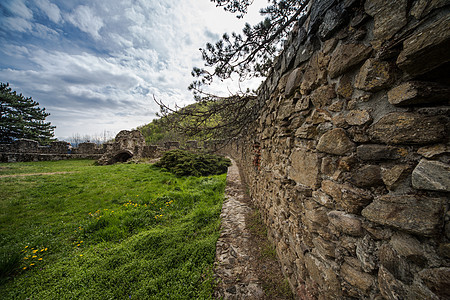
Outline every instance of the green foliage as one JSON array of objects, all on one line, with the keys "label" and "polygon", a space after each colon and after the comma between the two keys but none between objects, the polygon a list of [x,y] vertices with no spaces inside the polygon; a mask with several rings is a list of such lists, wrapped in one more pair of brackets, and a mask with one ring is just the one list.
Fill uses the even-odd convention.
[{"label": "green foliage", "polygon": [[54,134],[53,132],[55,127],[49,122],[45,122],[46,117],[50,114],[45,112],[45,108],[38,108],[39,103],[33,100],[31,97],[27,98],[20,94],[19,95],[9,87],[9,84],[0,83],[0,143],[9,143],[16,139],[23,138],[35,140],[42,144],[46,144],[52,141]]},{"label": "green foliage", "polygon": [[198,154],[183,150],[178,149],[165,152],[160,161],[155,164],[155,166],[167,169],[178,176],[203,176],[223,174],[223,173],[227,172],[227,167],[231,165],[231,161],[228,159],[217,155],[209,154]]},{"label": "green foliage", "polygon": [[8,299],[211,299],[214,285],[212,273],[215,251],[215,244],[219,236],[220,214],[225,184],[225,175],[180,178],[147,164],[122,164],[98,167],[91,160],[2,164],[0,175],[26,174],[48,172],[69,172],[64,174],[6,177],[0,178],[0,258],[2,274],[0,281],[0,298]]}]

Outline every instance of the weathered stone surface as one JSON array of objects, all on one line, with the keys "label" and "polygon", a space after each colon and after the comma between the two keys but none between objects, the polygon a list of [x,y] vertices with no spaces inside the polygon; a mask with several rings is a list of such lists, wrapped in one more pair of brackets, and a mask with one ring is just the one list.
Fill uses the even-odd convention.
[{"label": "weathered stone surface", "polygon": [[298,88],[303,74],[301,68],[295,68],[290,74],[287,80],[285,90],[285,96],[288,97],[294,92],[296,88]]},{"label": "weathered stone surface", "polygon": [[371,272],[378,267],[378,249],[376,244],[374,240],[369,235],[365,235],[363,239],[358,240],[356,247],[356,254],[361,264],[362,269],[366,272]]},{"label": "weathered stone surface", "polygon": [[346,22],[347,18],[346,19],[347,13],[341,6],[336,6],[326,11],[325,15],[322,22],[319,27],[318,33],[321,39],[324,40],[328,39],[332,35]]},{"label": "weathered stone surface", "polygon": [[403,282],[410,284],[413,280],[414,276],[409,265],[404,258],[400,257],[400,255],[394,250],[390,244],[384,244],[379,248],[378,255],[380,264],[388,270],[395,278],[400,280]]},{"label": "weathered stone surface", "polygon": [[449,61],[450,61],[450,53],[446,50],[450,48],[450,31],[447,29],[450,28],[450,13],[446,13],[446,14],[437,19],[435,22],[428,25],[415,31],[413,35],[407,38],[403,43],[403,50],[397,58],[397,66],[401,69],[412,75],[417,75],[425,73]]},{"label": "weathered stone surface", "polygon": [[449,87],[437,84],[432,82],[428,82],[410,81],[401,84],[392,89],[388,93],[388,100],[391,104],[399,106],[420,104],[427,103],[440,103],[438,102],[446,103],[449,101],[450,89]]},{"label": "weathered stone surface", "polygon": [[435,142],[439,142],[446,137],[446,127],[447,119],[442,116],[433,116],[429,117],[413,113],[394,112],[386,115],[380,119],[377,123],[373,124],[369,130],[369,134],[372,141],[380,142],[388,144],[425,144]]},{"label": "weathered stone surface", "polygon": [[305,264],[311,278],[321,289],[321,294],[326,297],[333,297],[340,296],[341,294],[340,282],[330,266],[325,262],[310,254],[306,254],[305,257]]},{"label": "weathered stone surface", "polygon": [[411,168],[410,166],[403,164],[398,164],[400,165],[396,165],[391,168],[384,169],[382,173],[382,179],[385,185],[391,190],[396,188],[400,182],[404,179],[410,174]]},{"label": "weathered stone surface", "polygon": [[321,237],[319,236],[313,239],[313,243],[319,253],[324,257],[329,257],[334,258],[335,256],[335,247],[334,243],[325,240]]},{"label": "weathered stone surface", "polygon": [[320,207],[315,201],[309,200],[307,201],[306,201],[304,206],[305,208],[305,216],[309,221],[317,223],[323,226],[325,226],[328,224],[327,209],[323,207]]},{"label": "weathered stone surface", "polygon": [[432,158],[439,155],[446,153],[450,153],[450,147],[449,145],[439,144],[438,145],[434,145],[422,147],[418,149],[417,153],[421,155],[426,158]]},{"label": "weathered stone surface", "polygon": [[348,184],[339,184],[329,180],[324,180],[321,186],[322,190],[329,195],[332,196],[337,205],[341,207],[346,211],[350,213],[359,213],[363,207],[369,203],[372,199],[370,194],[364,190],[353,187]]},{"label": "weathered stone surface", "polygon": [[365,293],[367,293],[374,284],[375,282],[374,277],[367,273],[363,272],[361,272],[352,267],[348,264],[344,263],[341,268],[340,273],[341,277],[347,282],[351,285],[364,292]]},{"label": "weathered stone surface", "polygon": [[290,160],[292,165],[288,170],[288,176],[294,180],[298,183],[309,187],[315,189],[319,184],[319,175],[320,161],[317,154],[308,150],[305,148],[297,148],[291,153]]},{"label": "weathered stone surface", "polygon": [[345,121],[350,125],[363,125],[371,121],[372,119],[368,111],[366,110],[350,110],[345,117]]},{"label": "weathered stone surface", "polygon": [[450,283],[450,268],[446,267],[441,268],[427,269],[420,272],[419,271],[419,275],[427,287],[434,293],[443,299],[448,299],[450,296],[449,281]]},{"label": "weathered stone surface", "polygon": [[397,159],[400,157],[398,148],[390,146],[371,144],[366,145],[361,145],[357,147],[357,157],[362,160],[368,161],[387,160],[392,160]]},{"label": "weathered stone surface", "polygon": [[444,6],[449,4],[448,0],[418,0],[420,1],[416,1],[410,11],[410,15],[415,17],[416,19],[420,19],[425,16],[433,10]]},{"label": "weathered stone surface", "polygon": [[417,239],[409,235],[400,233],[395,233],[391,239],[390,243],[392,247],[399,255],[403,257],[407,260],[416,264],[423,266],[426,261],[424,254],[423,248],[420,243]]},{"label": "weathered stone surface", "polygon": [[394,196],[386,195],[375,199],[372,203],[362,210],[362,215],[369,220],[375,223],[391,226],[404,231],[424,236],[431,236],[438,233],[442,224],[443,208],[443,200],[440,198],[431,198],[421,197],[414,195],[402,195]]},{"label": "weathered stone surface", "polygon": [[334,90],[331,86],[327,85],[326,86],[322,86],[318,88],[311,93],[310,99],[313,105],[317,108],[321,108],[327,106],[331,104],[331,100],[336,97],[336,94]]},{"label": "weathered stone surface", "polygon": [[369,187],[378,186],[382,184],[383,183],[381,175],[381,170],[380,166],[374,165],[366,165],[354,171],[350,179],[351,183],[358,187]]},{"label": "weathered stone surface", "polygon": [[343,100],[338,100],[328,106],[328,110],[334,112],[339,112],[343,110],[345,103],[345,101]]},{"label": "weathered stone surface", "polygon": [[327,132],[321,136],[316,147],[319,151],[336,155],[343,155],[351,153],[355,149],[355,145],[349,138],[346,133],[344,129],[339,128],[335,128]]},{"label": "weathered stone surface", "polygon": [[314,52],[318,47],[318,43],[311,37],[313,36],[309,36],[305,43],[301,45],[300,46],[297,52],[297,54],[295,60],[295,66],[297,66],[311,58],[311,57],[314,53]]},{"label": "weathered stone surface", "polygon": [[374,39],[371,43],[377,48],[379,48],[383,42],[389,39],[404,26],[407,24],[407,0],[373,0],[371,1],[366,1],[364,5],[365,12],[374,18],[374,27],[373,31]]},{"label": "weathered stone surface", "polygon": [[403,295],[406,295],[407,287],[403,283],[395,278],[387,269],[382,266],[381,265],[378,274],[378,282],[381,293],[385,299],[394,300],[403,299]]},{"label": "weathered stone surface", "polygon": [[373,92],[378,91],[385,88],[391,84],[394,80],[394,76],[391,68],[389,63],[381,61],[371,58],[369,58],[363,65],[360,70],[355,79],[355,87],[362,90],[367,91]]},{"label": "weathered stone surface", "polygon": [[324,193],[319,190],[315,190],[317,191],[313,191],[312,196],[314,201],[328,208],[332,208],[334,207],[334,203],[330,196]]},{"label": "weathered stone surface", "polygon": [[349,69],[357,65],[369,57],[369,56],[373,49],[362,44],[342,44],[337,47],[333,53],[332,58],[329,65],[329,73],[332,79],[342,74]]},{"label": "weathered stone surface", "polygon": [[340,78],[339,83],[337,87],[337,94],[344,98],[351,98],[352,95],[354,90],[352,80],[354,79],[347,73]]},{"label": "weathered stone surface", "polygon": [[413,187],[417,189],[421,189],[441,191],[450,191],[450,165],[436,161],[432,161],[424,159],[422,159],[416,167],[412,173],[412,181]]},{"label": "weathered stone surface", "polygon": [[315,4],[311,9],[310,16],[310,20],[308,28],[308,34],[311,34],[316,32],[322,22],[323,16],[328,10],[335,2],[335,0],[318,0]]},{"label": "weathered stone surface", "polygon": [[343,211],[330,211],[327,215],[330,222],[340,231],[345,234],[356,236],[361,236],[363,232],[362,229],[362,224],[360,219],[355,215],[347,213]]},{"label": "weathered stone surface", "polygon": [[305,110],[309,108],[310,101],[310,97],[308,96],[302,96],[300,95],[295,107],[295,111],[301,111]]}]

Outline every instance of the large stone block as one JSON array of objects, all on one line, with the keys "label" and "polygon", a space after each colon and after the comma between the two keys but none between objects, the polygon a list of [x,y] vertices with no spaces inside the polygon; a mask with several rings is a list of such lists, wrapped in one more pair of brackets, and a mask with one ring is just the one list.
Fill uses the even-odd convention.
[{"label": "large stone block", "polygon": [[400,156],[400,149],[395,147],[383,145],[371,144],[361,145],[357,147],[357,157],[362,160],[367,161],[390,160],[398,159]]},{"label": "large stone block", "polygon": [[384,298],[389,300],[400,299],[405,299],[405,295],[407,294],[407,288],[405,284],[395,278],[387,269],[382,266],[381,265],[378,274],[378,286]]},{"label": "large stone block", "polygon": [[373,124],[369,130],[369,134],[372,141],[390,144],[425,144],[434,142],[438,142],[446,138],[446,128],[447,118],[440,116],[428,116],[412,113],[394,112],[382,117],[377,123]]},{"label": "large stone block", "polygon": [[388,101],[392,104],[398,106],[411,105],[427,103],[436,103],[440,102],[445,103],[449,101],[450,89],[449,87],[437,84],[432,82],[428,82],[410,81],[401,84],[392,89],[388,93]]},{"label": "large stone block", "polygon": [[329,66],[329,73],[332,79],[334,78],[344,73],[344,72],[357,65],[369,57],[373,49],[362,44],[342,44],[337,47],[333,53]]},{"label": "large stone block", "polygon": [[372,203],[362,210],[362,215],[374,223],[391,226],[404,231],[424,236],[431,236],[439,233],[442,226],[443,210],[443,199],[439,198],[432,198],[422,197],[415,195],[398,195],[394,196],[386,195],[375,199]]},{"label": "large stone block", "polygon": [[331,104],[331,100],[336,97],[336,94],[334,90],[331,86],[327,85],[326,86],[322,86],[313,91],[310,97],[310,99],[313,105],[317,108],[321,108],[327,106]]},{"label": "large stone block", "polygon": [[342,208],[346,211],[350,213],[356,214],[360,212],[363,207],[368,204],[372,200],[372,196],[366,191],[362,189],[355,188],[348,184],[341,184],[328,180],[324,180],[321,186],[322,190],[329,195],[332,196],[338,207]]},{"label": "large stone block", "polygon": [[433,161],[422,159],[419,163],[414,170],[412,174],[412,181],[413,187],[417,189],[421,189],[441,191],[450,191],[450,165],[437,161]]},{"label": "large stone block", "polygon": [[367,273],[357,270],[346,263],[344,263],[341,268],[340,273],[341,277],[347,282],[354,287],[358,289],[364,293],[362,294],[367,294],[371,288],[375,283],[374,277]]},{"label": "large stone block", "polygon": [[365,1],[364,8],[367,13],[374,18],[374,27],[373,31],[374,39],[372,42],[375,48],[379,48],[383,43],[392,37],[407,23],[407,0],[370,0],[372,1]]},{"label": "large stone block", "polygon": [[287,79],[287,82],[285,88],[285,96],[288,97],[294,92],[296,88],[298,88],[303,74],[301,68],[297,68],[292,71]]},{"label": "large stone block", "polygon": [[408,38],[403,43],[403,50],[397,58],[397,63],[398,67],[413,76],[423,74],[449,61],[450,61],[450,53],[448,50],[450,47],[450,24],[450,13],[447,12],[446,14],[441,16],[434,22],[424,27],[417,30]]},{"label": "large stone block", "polygon": [[347,135],[345,130],[340,128],[335,128],[323,134],[320,138],[316,147],[319,151],[331,154],[338,155],[345,155],[351,153],[355,149],[355,145],[350,139]]},{"label": "large stone block", "polygon": [[394,80],[394,76],[392,70],[389,63],[370,58],[363,65],[360,70],[355,79],[355,87],[362,90],[367,91],[373,92],[381,90],[386,87],[390,85]]},{"label": "large stone block", "polygon": [[450,291],[449,287],[450,279],[450,268],[446,267],[441,268],[427,269],[420,272],[419,271],[419,275],[425,284],[431,291],[437,295],[442,299],[450,299]]},{"label": "large stone block", "polygon": [[298,183],[309,187],[315,189],[319,184],[319,178],[320,160],[318,157],[317,153],[310,151],[305,148],[296,148],[292,153],[290,157],[291,165],[288,169],[288,176],[294,180]]},{"label": "large stone block", "polygon": [[360,219],[355,215],[347,213],[343,211],[330,211],[327,215],[330,222],[342,233],[354,236],[361,236],[363,232],[362,229],[362,223]]},{"label": "large stone block", "polygon": [[336,274],[335,274],[330,266],[330,264],[308,253],[305,257],[305,265],[311,279],[319,286],[320,290],[320,294],[326,298],[333,298],[341,296],[342,292],[341,290],[340,283]]}]

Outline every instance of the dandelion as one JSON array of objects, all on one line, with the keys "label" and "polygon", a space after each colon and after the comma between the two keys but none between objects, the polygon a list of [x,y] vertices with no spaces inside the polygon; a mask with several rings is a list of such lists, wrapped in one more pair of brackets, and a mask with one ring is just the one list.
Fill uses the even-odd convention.
[{"label": "dandelion", "polygon": [[33,254],[32,258],[36,258],[38,256],[34,255]]},{"label": "dandelion", "polygon": [[39,250],[35,249],[37,250],[33,250],[32,253],[35,253]]},{"label": "dandelion", "polygon": [[80,243],[83,243],[83,241],[80,241]]},{"label": "dandelion", "polygon": [[84,255],[82,254],[78,255],[81,257]]},{"label": "dandelion", "polygon": [[39,258],[38,261],[42,261],[43,259],[44,258]]},{"label": "dandelion", "polygon": [[29,247],[27,246],[29,245],[25,246],[25,249]]},{"label": "dandelion", "polygon": [[48,249],[49,248],[45,248],[44,251],[47,251]]},{"label": "dandelion", "polygon": [[36,264],[32,263],[31,262],[30,266],[34,266]]},{"label": "dandelion", "polygon": [[23,270],[26,270],[27,268],[28,267],[23,267]]},{"label": "dandelion", "polygon": [[79,244],[77,244],[77,247],[81,245]]}]

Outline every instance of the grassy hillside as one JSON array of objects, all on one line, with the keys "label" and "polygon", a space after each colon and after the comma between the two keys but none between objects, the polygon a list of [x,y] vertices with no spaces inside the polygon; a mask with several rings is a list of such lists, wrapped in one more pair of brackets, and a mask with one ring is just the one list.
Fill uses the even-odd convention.
[{"label": "grassy hillside", "polygon": [[[203,299],[210,298],[213,284],[212,267],[219,227],[219,219],[225,183],[225,174],[206,177],[179,177],[145,164],[121,164],[109,166],[93,166],[93,161],[59,161],[49,162],[0,164],[0,175],[17,175],[0,178],[0,298],[7,299]],[[17,174],[50,173],[54,174],[23,176]]]}]

